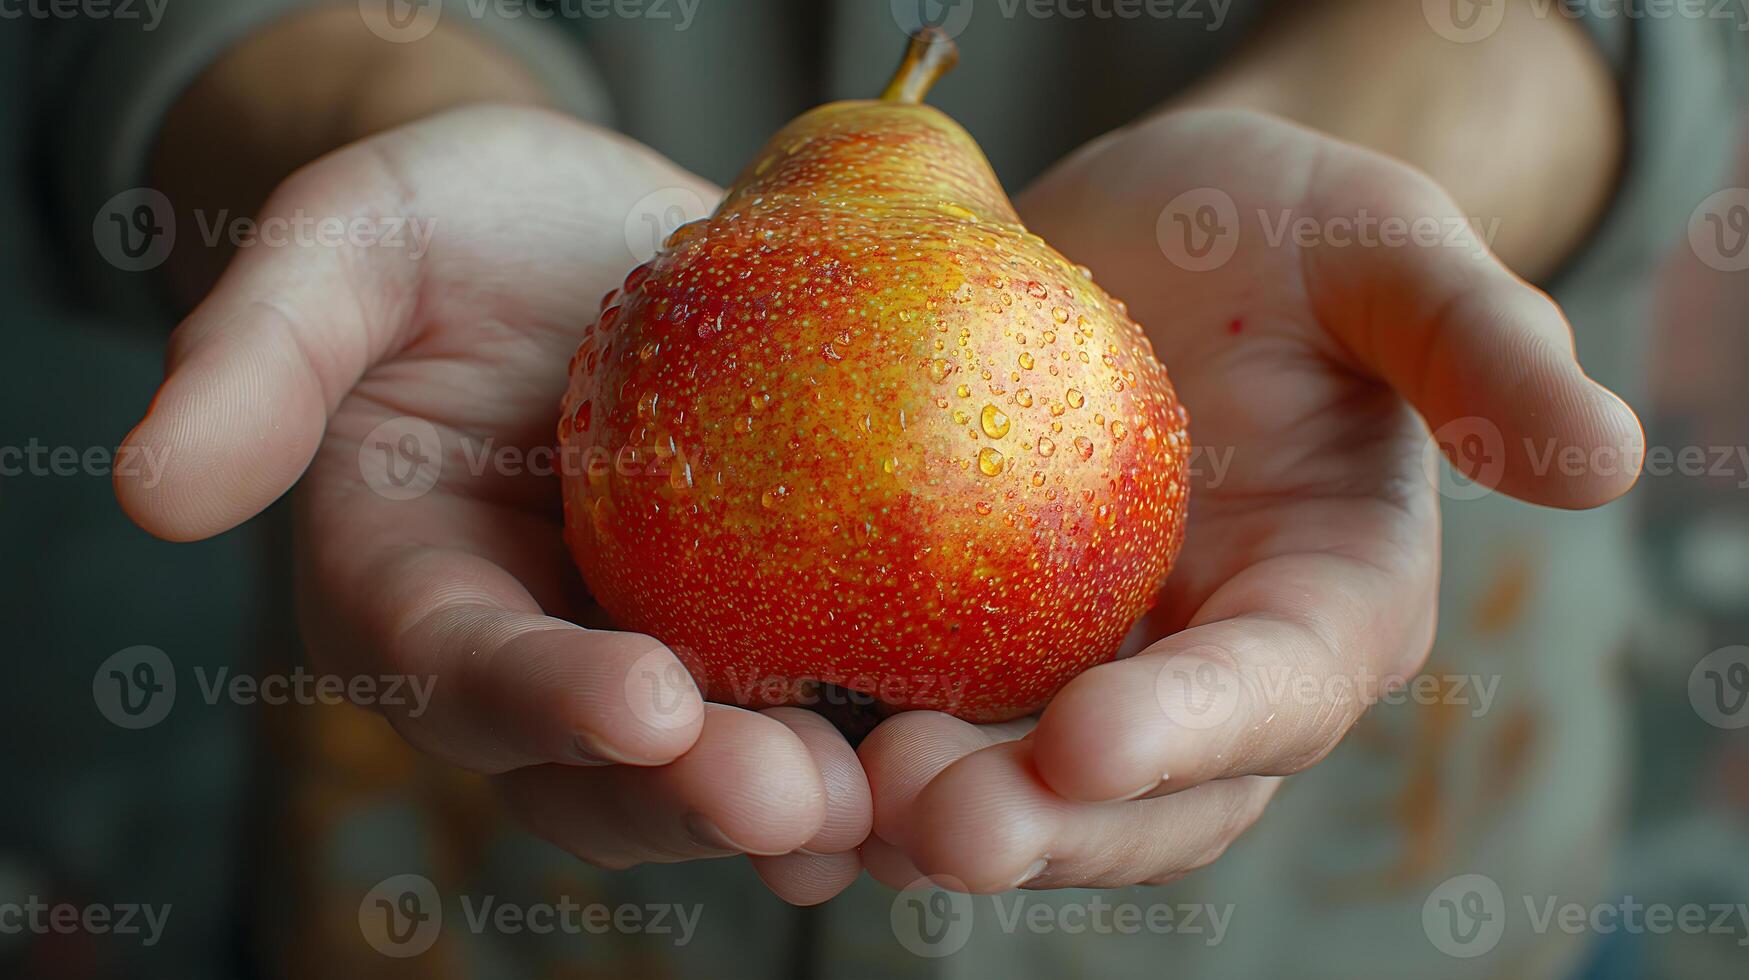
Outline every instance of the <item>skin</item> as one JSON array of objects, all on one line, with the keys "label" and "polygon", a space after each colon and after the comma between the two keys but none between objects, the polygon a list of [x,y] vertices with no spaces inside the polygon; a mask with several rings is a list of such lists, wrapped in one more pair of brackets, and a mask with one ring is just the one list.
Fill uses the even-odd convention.
[{"label": "skin", "polygon": [[[1426,423],[1483,414],[1517,447],[1523,437],[1638,456],[1642,440],[1632,412],[1581,374],[1559,309],[1514,275],[1550,269],[1594,220],[1620,149],[1606,81],[1571,24],[1517,14],[1488,42],[1455,46],[1390,12],[1399,0],[1302,3],[1302,20],[1193,94],[1194,104],[1264,108],[1281,116],[1180,106],[1085,147],[1016,200],[1024,222],[1126,300],[1171,368],[1201,444],[1235,449],[1225,481],[1195,488],[1187,548],[1137,656],[1083,673],[1033,722],[980,726],[926,710],[890,718],[853,753],[828,725],[796,709],[707,708],[687,689],[656,690],[679,664],[651,638],[590,628],[561,544],[553,480],[446,468],[436,488],[414,501],[387,501],[361,484],[357,449],[378,420],[404,414],[525,449],[546,443],[577,331],[631,263],[619,231],[632,203],[655,188],[687,187],[709,202],[717,191],[621,138],[536,109],[453,110],[371,136],[300,169],[266,201],[264,214],[420,213],[444,229],[424,258],[344,247],[257,249],[239,256],[172,338],[164,387],[129,441],[170,453],[158,485],[118,476],[120,502],[145,529],[174,541],[209,537],[249,518],[297,483],[299,577],[312,656],[337,674],[435,673],[435,704],[423,718],[389,718],[410,741],[441,759],[492,775],[531,830],[604,867],[749,853],[772,890],[794,903],[825,901],[866,869],[894,885],[936,873],[974,890],[1163,882],[1211,861],[1259,815],[1282,775],[1310,765],[1334,746],[1367,699],[1268,704],[1247,680],[1272,664],[1315,678],[1412,671],[1432,639],[1438,558],[1436,499],[1421,472]],[[1355,214],[1521,216],[1487,259],[1470,248],[1258,249],[1255,234],[1221,269],[1194,277],[1162,260],[1152,221],[1180,190],[1221,187],[1245,213],[1281,208],[1316,219]],[[299,111],[267,95],[285,76],[251,71],[264,126],[195,128],[209,156],[273,160],[266,183],[336,144],[333,133],[267,154],[257,134],[298,132]],[[1503,492],[1551,506],[1595,506],[1626,491],[1635,467],[1580,477],[1540,473],[1512,454],[1496,479]],[[1158,679],[1203,664],[1240,693],[1226,725],[1177,726]],[[383,78],[371,91],[376,125],[418,119],[434,108],[416,85]],[[190,148],[160,142],[164,187],[193,186]],[[1410,55],[1404,72],[1424,86],[1378,85],[1364,66]],[[178,111],[193,120],[226,119],[200,85]],[[1287,123],[1281,115],[1374,145],[1425,169]],[[679,707],[658,725],[631,707],[654,694]],[[445,63],[462,91],[484,56]],[[390,52],[361,39],[360,65]],[[506,97],[481,67],[483,97]],[[480,182],[474,174],[511,172],[517,182]],[[247,86],[225,98],[253,107]]]},{"label": "skin", "polygon": [[[1507,454],[1489,482],[1518,499],[1564,508],[1596,507],[1629,490],[1643,458],[1643,433],[1629,407],[1584,377],[1574,358],[1572,330],[1552,301],[1518,277],[1551,272],[1591,225],[1613,179],[1621,136],[1607,75],[1575,25],[1510,3],[1501,29],[1481,44],[1450,44],[1427,29],[1415,4],[1344,0],[1299,6],[1243,58],[1157,116],[1095,141],[1056,167],[1016,201],[1027,225],[1093,270],[1145,326],[1192,414],[1195,443],[1234,451],[1220,486],[1194,485],[1186,549],[1156,615],[1139,628],[1142,656],[1089,670],[1067,686],[1037,720],[982,729],[940,714],[914,713],[890,720],[858,748],[876,798],[875,836],[861,851],[873,875],[899,888],[927,873],[946,885],[978,891],[1162,883],[1211,863],[1259,817],[1281,780],[1328,755],[1378,691],[1361,680],[1412,674],[1429,654],[1435,624],[1439,552],[1437,498],[1423,473],[1426,430],[1477,415],[1496,423]],[[1252,223],[1232,260],[1200,275],[1161,260],[1153,220],[1177,194],[1210,186],[1230,195],[1240,216],[1287,213],[1316,223],[1360,215],[1502,219],[1491,250],[1467,238],[1454,248],[1256,248],[1263,233]],[[1528,440],[1617,453],[1624,465],[1586,474],[1540,473],[1523,450]],[[1188,725],[1183,691],[1230,691],[1220,725]],[[1298,681],[1331,698],[1270,698]]]}]

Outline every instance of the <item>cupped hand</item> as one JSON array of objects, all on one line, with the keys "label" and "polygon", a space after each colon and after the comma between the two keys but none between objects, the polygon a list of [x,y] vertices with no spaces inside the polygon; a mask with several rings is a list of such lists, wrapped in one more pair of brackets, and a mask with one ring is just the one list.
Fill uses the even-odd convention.
[{"label": "cupped hand", "polygon": [[[1200,109],[1158,117],[1093,143],[1049,173],[1018,202],[1029,227],[1093,274],[1145,327],[1190,414],[1195,456],[1188,533],[1179,563],[1140,630],[1146,650],[1079,675],[1032,721],[981,728],[938,713],[914,712],[885,721],[858,749],[874,793],[875,827],[862,858],[875,876],[900,887],[923,875],[970,891],[1163,883],[1211,862],[1260,815],[1284,775],[1307,768],[1333,749],[1371,701],[1421,668],[1433,638],[1440,548],[1435,446],[1479,484],[1540,505],[1594,507],[1625,493],[1638,473],[1644,439],[1633,412],[1580,371],[1569,326],[1554,303],[1495,260],[1451,199],[1423,175],[1396,161],[1256,113]],[[1572,457],[1599,461],[1588,467],[1549,464]]]},{"label": "cupped hand", "polygon": [[552,446],[566,364],[601,298],[634,264],[625,227],[643,201],[710,203],[720,192],[630,141],[539,109],[475,108],[446,113],[354,144],[305,167],[276,190],[261,216],[262,242],[242,249],[211,294],[173,334],[164,384],[128,443],[161,452],[168,463],[157,483],[118,475],[115,489],[125,510],[145,529],[173,541],[207,538],[252,517],[300,481],[296,510],[301,622],[316,666],[344,677],[412,676],[433,682],[429,706],[377,705],[408,742],[447,762],[494,776],[525,825],[582,858],[607,867],[748,853],[776,893],[802,904],[822,901],[853,881],[870,819],[868,786],[852,749],[824,719],[796,708],[755,712],[704,703],[678,659],[654,638],[580,626],[591,612],[565,550]]}]

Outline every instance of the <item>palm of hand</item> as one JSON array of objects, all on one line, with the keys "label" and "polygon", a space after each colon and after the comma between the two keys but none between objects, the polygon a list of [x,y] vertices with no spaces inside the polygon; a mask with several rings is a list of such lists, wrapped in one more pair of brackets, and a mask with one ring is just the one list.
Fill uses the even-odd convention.
[{"label": "palm of hand", "polygon": [[298,563],[305,638],[320,668],[345,676],[404,673],[434,680],[429,709],[377,705],[407,740],[441,760],[495,776],[517,814],[530,829],[580,856],[607,867],[747,853],[778,893],[793,901],[819,901],[852,880],[869,819],[868,791],[850,747],[820,718],[793,708],[754,713],[702,703],[674,655],[646,636],[578,628],[590,610],[561,541],[558,485],[549,456],[568,359],[601,297],[633,264],[625,226],[647,195],[704,203],[717,190],[629,141],[546,112],[476,108],[442,115],[358,143],[309,166],[278,189],[265,214],[361,219],[380,228],[413,217],[432,233],[429,250],[345,246],[247,250],[175,336],[165,389],[130,441],[167,443],[178,462],[159,486],[117,485],[125,507],[145,526],[168,538],[204,537],[250,516],[298,480]]},{"label": "palm of hand", "polygon": [[[1282,775],[1303,769],[1330,752],[1382,686],[1419,668],[1432,644],[1438,569],[1438,509],[1426,426],[1481,427],[1496,453],[1480,476],[1517,496],[1567,507],[1599,504],[1627,489],[1621,473],[1569,480],[1542,473],[1504,448],[1546,441],[1624,447],[1632,459],[1640,436],[1630,412],[1577,371],[1567,327],[1555,307],[1496,263],[1432,182],[1401,164],[1264,116],[1206,111],[1163,116],[1094,143],[1049,174],[1018,201],[1030,228],[1094,274],[1146,329],[1189,412],[1196,453],[1185,551],[1136,638],[1143,654],[1090,670],[1067,685],[1036,722],[980,727],[922,712],[890,720],[859,749],[875,793],[875,836],[863,851],[872,872],[898,886],[925,872],[966,888],[1113,886],[1168,880],[1211,861],[1260,814]],[[988,817],[999,804],[1004,821],[993,834]]]}]

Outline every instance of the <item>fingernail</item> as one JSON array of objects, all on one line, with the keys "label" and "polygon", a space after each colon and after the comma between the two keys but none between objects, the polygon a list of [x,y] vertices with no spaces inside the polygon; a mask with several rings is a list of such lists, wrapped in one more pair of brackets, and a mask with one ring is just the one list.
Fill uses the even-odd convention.
[{"label": "fingernail", "polygon": [[1102,802],[1112,803],[1133,801],[1142,797],[1153,791],[1160,786],[1163,780],[1155,780],[1134,791]]},{"label": "fingernail", "polygon": [[740,852],[745,850],[730,839],[711,819],[693,810],[684,817],[684,824],[687,835],[696,844],[709,848]]},{"label": "fingernail", "polygon": [[1048,866],[1048,858],[1040,858],[1033,863],[1016,881],[1011,887],[1017,889],[1022,887],[1042,874]]},{"label": "fingernail", "polygon": [[602,755],[594,749],[591,741],[586,736],[578,735],[573,738],[571,749],[571,758],[574,763],[586,766],[600,766],[613,765],[614,761]]}]

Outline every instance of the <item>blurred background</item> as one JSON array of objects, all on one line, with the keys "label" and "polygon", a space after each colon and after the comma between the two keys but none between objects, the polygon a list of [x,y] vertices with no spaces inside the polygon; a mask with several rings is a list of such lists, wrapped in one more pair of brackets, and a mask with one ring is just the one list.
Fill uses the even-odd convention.
[{"label": "blurred background", "polygon": [[[247,1],[214,30],[183,29],[203,5],[166,0],[164,30],[120,17],[121,5],[0,2],[0,514],[6,683],[0,685],[0,975],[47,978],[304,976],[1246,976],[1267,946],[1313,975],[1741,978],[1749,974],[1749,140],[1729,98],[1685,97],[1671,53],[1632,62],[1643,92],[1672,74],[1657,111],[1690,117],[1733,149],[1640,216],[1657,261],[1580,276],[1562,302],[1581,311],[1621,301],[1585,293],[1598,276],[1631,279],[1644,341],[1608,353],[1615,371],[1638,370],[1628,385],[1652,445],[1703,464],[1649,473],[1615,506],[1631,537],[1633,568],[1609,568],[1554,547],[1481,573],[1453,572],[1441,649],[1485,647],[1543,600],[1538,581],[1580,594],[1631,581],[1635,600],[1621,649],[1582,651],[1538,684],[1540,693],[1447,732],[1423,706],[1383,708],[1327,765],[1297,779],[1253,841],[1174,895],[1233,912],[1220,940],[1175,936],[1019,936],[980,932],[950,956],[919,955],[893,925],[894,895],[866,881],[824,909],[801,911],[782,905],[742,865],[702,878],[685,867],[641,868],[616,877],[515,834],[482,781],[421,759],[375,716],[346,706],[246,703],[202,683],[238,674],[255,678],[296,676],[303,658],[290,606],[289,524],[281,508],[209,542],[154,541],[128,522],[110,494],[108,453],[141,415],[159,379],[177,302],[154,273],[106,262],[104,194],[80,194],[75,169],[112,173],[116,160],[75,158],[120,145],[120,135],[148,143],[153,119],[94,107],[92,90],[124,95],[133,71],[174,95],[225,47],[293,5]],[[572,107],[613,122],[697,173],[725,183],[784,120],[823,99],[870,92],[892,62],[901,33],[887,4],[679,4],[664,19],[563,13],[502,30],[451,3],[450,18],[499,37],[552,32],[600,86]],[[1272,11],[1266,3],[1208,6],[1220,26],[993,14],[983,3],[961,38],[963,69],[931,100],[966,123],[1011,189],[1022,187],[1068,149],[1146,111],[1218,62]],[[455,891],[488,893],[523,902],[673,903],[700,910],[696,938],[679,948],[671,934],[483,935],[450,925],[425,954],[403,959],[366,941],[358,917],[370,890],[398,874],[419,874],[444,892],[445,921],[456,923]],[[1509,908],[1508,956],[1456,954],[1427,914],[1459,872],[1504,881],[1512,909],[1551,896],[1592,909],[1664,906],[1707,927],[1658,929],[1632,917],[1587,915],[1577,931],[1543,936]],[[1495,819],[1519,847],[1582,846],[1586,876],[1512,884],[1510,850],[1465,840],[1463,820]],[[1565,754],[1538,754],[1568,682],[1608,691],[1584,716]],[[1545,787],[1540,805],[1483,804],[1468,774],[1477,765]],[[109,671],[175,684],[173,706],[119,705]],[[1535,669],[1546,639],[1492,662],[1507,680]],[[1402,785],[1354,789],[1365,773],[1394,766]],[[1347,847],[1324,846],[1319,826],[1361,827]],[[1451,521],[1485,521],[1487,505],[1451,501]],[[706,77],[736,111],[697,106]],[[967,5],[910,4],[941,21]],[[162,657],[160,673],[133,675],[142,657]],[[1453,562],[1477,560],[1462,540],[1449,542]],[[1147,902],[1146,890],[1122,890],[1111,901]]]}]

